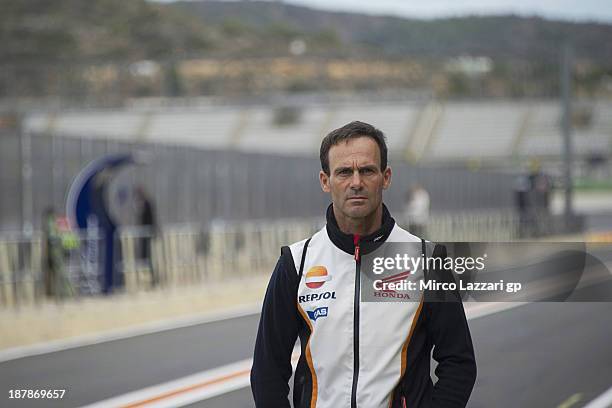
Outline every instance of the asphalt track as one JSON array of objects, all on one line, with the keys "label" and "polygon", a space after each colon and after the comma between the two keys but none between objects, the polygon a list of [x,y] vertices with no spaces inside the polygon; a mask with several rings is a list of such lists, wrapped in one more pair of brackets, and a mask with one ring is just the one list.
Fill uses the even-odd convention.
[{"label": "asphalt track", "polygon": [[[569,399],[578,400],[572,407],[579,407],[606,391],[612,384],[612,303],[535,303],[471,320],[470,325],[478,363],[478,378],[469,406],[474,408],[493,407],[557,407]],[[0,364],[1,406],[33,407],[37,406],[64,407],[80,406],[246,358],[251,355],[258,315],[244,317],[173,330],[9,361]],[[253,407],[249,388],[245,388],[190,405],[194,407],[221,408]],[[13,388],[44,389],[67,389],[66,395],[62,401],[7,400],[8,390]]]},{"label": "asphalt track", "polygon": [[[243,317],[146,335],[14,360],[0,363],[0,407],[10,406],[23,407],[74,407],[84,405],[143,388],[251,357],[258,319],[257,315]],[[62,401],[9,400],[7,396],[10,389],[67,389]]]},{"label": "asphalt track", "polygon": [[[575,402],[564,407],[582,407],[612,386],[612,303],[538,303],[521,306],[517,308],[472,320],[470,324],[478,366],[478,377],[468,408],[531,408],[562,407],[570,401]],[[250,389],[244,389],[188,406],[194,408],[253,408]]]},{"label": "asphalt track", "polygon": [[[532,303],[469,320],[478,364],[478,379],[468,407],[474,408],[557,407],[570,408],[583,406],[612,387],[612,302],[592,303]],[[7,361],[0,363],[0,407],[78,407],[239,361],[251,357],[258,320],[258,314],[207,323]],[[240,408],[253,406],[250,389],[242,388],[186,406],[213,408]],[[9,400],[9,389],[67,389],[63,400]],[[612,280],[579,290],[585,292],[598,290],[612,293]]]}]

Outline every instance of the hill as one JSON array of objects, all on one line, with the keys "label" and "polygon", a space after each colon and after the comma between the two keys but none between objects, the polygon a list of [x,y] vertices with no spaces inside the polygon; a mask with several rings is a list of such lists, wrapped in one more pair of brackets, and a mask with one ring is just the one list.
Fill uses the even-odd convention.
[{"label": "hill", "polygon": [[325,11],[271,1],[182,1],[163,3],[141,0],[5,0],[0,7],[0,97],[44,96],[116,104],[131,96],[157,96],[242,95],[281,92],[312,92],[399,89],[431,90],[441,96],[551,97],[558,93],[558,63],[561,44],[569,40],[575,48],[578,92],[592,96],[612,74],[612,24],[578,23],[546,20],[538,17],[500,16],[472,16],[431,20],[421,20]]},{"label": "hill", "polygon": [[143,0],[52,0],[37,0],[31,1],[10,0],[2,2],[0,17],[0,60],[5,64],[64,61],[73,62],[100,60],[152,59],[203,51],[212,47],[211,35],[200,21],[172,8],[150,3]]},{"label": "hill", "polygon": [[578,23],[545,20],[538,17],[498,16],[476,16],[431,20],[421,20],[324,11],[279,2],[259,1],[223,1],[209,0],[156,3],[143,0],[79,0],[29,1],[9,0],[2,3],[0,17],[0,61],[7,63],[14,62],[68,60],[126,60],[172,58],[184,56],[247,56],[288,54],[287,44],[296,38],[305,40],[311,54],[340,56],[353,55],[374,55],[388,57],[446,58],[461,55],[474,55],[508,59],[557,61],[560,44],[567,40],[573,42],[578,57],[600,64],[612,65],[612,25],[597,23]]},{"label": "hill", "polygon": [[578,57],[602,64],[612,64],[612,25],[599,23],[580,23],[547,20],[539,17],[521,17],[512,15],[496,16],[471,16],[430,20],[409,19],[386,16],[374,16],[351,13],[323,11],[279,2],[261,1],[227,1],[202,0],[198,1],[180,1],[168,4],[169,8],[175,8],[198,17],[207,25],[234,28],[235,32],[247,35],[273,27],[282,28],[285,34],[312,36],[323,35],[337,40],[336,51],[340,53],[365,49],[370,53],[392,57],[405,56],[430,57],[449,57],[461,55],[482,55],[494,58],[557,61],[560,44],[568,40],[574,45]]}]

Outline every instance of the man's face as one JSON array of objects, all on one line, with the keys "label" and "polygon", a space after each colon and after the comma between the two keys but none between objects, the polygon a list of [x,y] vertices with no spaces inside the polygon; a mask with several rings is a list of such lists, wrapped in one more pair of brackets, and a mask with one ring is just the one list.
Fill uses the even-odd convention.
[{"label": "man's face", "polygon": [[391,176],[391,170],[388,166],[383,172],[381,168],[379,147],[373,139],[368,137],[359,137],[353,139],[349,139],[331,147],[328,155],[330,172],[329,176],[324,172],[320,171],[320,180],[323,191],[331,193],[331,197],[335,210],[341,212],[337,216],[355,219],[363,219],[373,214],[382,203],[382,191],[390,186]]}]

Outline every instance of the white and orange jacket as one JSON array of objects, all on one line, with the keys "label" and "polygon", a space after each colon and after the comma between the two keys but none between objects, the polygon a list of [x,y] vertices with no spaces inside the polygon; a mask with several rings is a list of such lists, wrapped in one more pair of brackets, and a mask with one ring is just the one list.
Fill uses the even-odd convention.
[{"label": "white and orange jacket", "polygon": [[[397,226],[384,206],[382,229],[366,237],[348,235],[339,231],[331,205],[327,212],[327,225],[310,238],[282,248],[280,258],[270,280],[262,309],[251,374],[251,384],[256,406],[260,408],[290,407],[288,382],[292,373],[291,356],[296,340],[300,337],[301,353],[294,377],[293,404],[294,408],[388,408],[423,407],[427,408],[466,407],[476,376],[476,364],[469,330],[459,295],[451,302],[431,302],[424,300],[412,302],[362,302],[362,291],[370,289],[361,287],[361,256],[373,251],[385,242],[423,242],[423,250],[427,252],[424,241]],[[429,373],[432,347],[438,380],[434,386]],[[431,256],[446,256],[444,247],[436,246]]]}]

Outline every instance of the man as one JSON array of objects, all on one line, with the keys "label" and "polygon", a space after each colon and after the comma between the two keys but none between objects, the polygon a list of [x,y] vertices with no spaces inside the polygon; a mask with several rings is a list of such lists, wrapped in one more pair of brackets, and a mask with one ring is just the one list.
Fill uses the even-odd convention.
[{"label": "man", "polygon": [[[327,226],[310,238],[281,249],[281,256],[272,275],[265,298],[260,321],[251,376],[252,389],[257,408],[289,407],[288,382],[292,372],[291,358],[296,339],[300,337],[301,353],[295,373],[293,399],[294,407],[349,408],[426,407],[430,408],[465,407],[476,377],[476,367],[470,335],[462,305],[458,296],[455,302],[362,302],[361,297],[361,258],[387,242],[423,242],[419,238],[398,227],[382,201],[382,192],[390,186],[392,171],[387,165],[387,149],[382,132],[367,123],[353,122],[329,133],[322,142],[320,154],[321,166],[320,181],[323,191],[330,193],[332,202],[327,211]],[[433,386],[430,375],[430,355],[433,346],[433,358],[439,363],[436,372],[439,381]],[[445,256],[443,248],[439,245],[433,254]]]},{"label": "man", "polygon": [[430,203],[430,198],[429,194],[425,188],[418,184],[417,184],[408,191],[406,203],[404,210],[404,221],[406,225],[414,235],[422,235],[425,230],[429,219]]},{"label": "man", "polygon": [[156,287],[159,282],[159,278],[156,272],[153,261],[152,246],[157,234],[157,225],[153,203],[144,189],[140,186],[135,189],[136,204],[138,209],[138,214],[137,221],[138,225],[142,227],[142,236],[140,240],[139,255],[139,259],[147,264],[149,270],[151,281],[151,286]]}]

